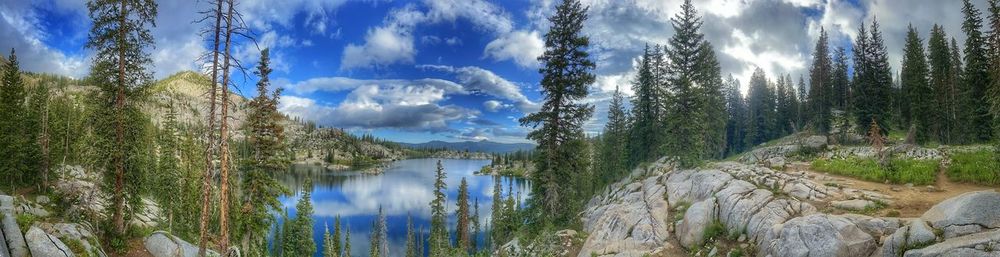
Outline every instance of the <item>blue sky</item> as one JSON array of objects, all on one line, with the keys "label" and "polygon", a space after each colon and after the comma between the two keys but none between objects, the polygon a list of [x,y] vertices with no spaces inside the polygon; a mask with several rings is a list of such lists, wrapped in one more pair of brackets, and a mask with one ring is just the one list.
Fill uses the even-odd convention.
[{"label": "blue sky", "polygon": [[[358,133],[367,132],[392,140],[403,142],[482,140],[522,143],[529,128],[520,127],[515,120],[537,109],[542,97],[538,91],[537,55],[543,52],[542,36],[556,0],[427,0],[401,1],[371,0],[241,0],[238,7],[257,40],[256,46],[245,40],[235,43],[234,56],[249,65],[259,58],[257,46],[271,48],[274,86],[285,88],[280,109],[287,114],[313,120],[322,125],[341,127]],[[805,75],[815,39],[821,26],[830,32],[835,46],[849,46],[861,22],[878,16],[890,51],[890,63],[898,70],[906,25],[912,22],[925,38],[933,23],[939,23],[962,44],[965,36],[960,33],[961,1],[913,0],[707,0],[694,2],[704,18],[703,32],[716,49],[724,74],[731,74],[745,84],[754,68],[761,67],[771,77],[777,74]],[[598,79],[586,101],[595,104],[597,111],[585,128],[588,133],[597,133],[603,125],[610,93],[618,85],[630,95],[629,82],[634,75],[634,65],[645,44],[664,43],[674,33],[668,21],[679,8],[681,0],[582,0],[591,10],[585,32],[592,40],[591,52],[598,65]],[[82,77],[88,70],[91,53],[83,48],[90,25],[83,0],[38,0],[34,1],[0,1],[0,49],[17,48],[24,70]],[[211,2],[201,1],[159,1],[158,26],[152,30],[158,46],[150,50],[157,79],[184,70],[197,70],[201,63],[197,59],[209,45],[197,32],[207,24],[195,24],[199,10],[209,9]],[[240,89],[249,93],[255,79],[251,77]],[[975,0],[976,5],[983,7],[985,0]]]}]

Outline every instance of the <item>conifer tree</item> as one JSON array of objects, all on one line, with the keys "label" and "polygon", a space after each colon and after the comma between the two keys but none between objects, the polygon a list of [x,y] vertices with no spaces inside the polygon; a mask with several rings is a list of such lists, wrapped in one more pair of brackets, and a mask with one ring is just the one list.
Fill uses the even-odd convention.
[{"label": "conifer tree", "polygon": [[[989,36],[987,49],[989,54],[991,66],[989,65],[992,85],[989,85],[989,102],[991,106],[990,110],[993,117],[994,134],[993,136],[995,147],[1000,145],[1000,64],[1000,48],[1000,1],[996,0],[989,0],[988,5],[989,17],[988,15]],[[1000,159],[1000,154],[996,158]],[[996,150],[999,154],[1000,150]]]},{"label": "conifer tree", "polygon": [[724,135],[724,106],[721,89],[721,79],[718,63],[711,47],[700,31],[702,21],[690,0],[686,0],[681,7],[681,12],[671,19],[675,33],[668,43],[666,53],[668,91],[672,92],[670,105],[668,109],[669,116],[665,127],[670,138],[666,143],[667,153],[677,158],[681,166],[693,166],[714,149],[721,148],[721,144],[712,139]]},{"label": "conifer tree", "polygon": [[440,160],[437,162],[436,177],[434,185],[435,189],[434,193],[435,197],[431,204],[431,218],[430,247],[430,256],[447,256],[450,241],[447,229],[445,204],[447,199],[445,194],[446,186],[445,182],[446,174]]},{"label": "conifer tree", "polygon": [[2,186],[14,186],[6,183],[24,183],[23,179],[29,175],[22,172],[29,169],[25,160],[29,157],[25,155],[24,149],[28,148],[28,138],[23,136],[26,132],[22,123],[27,119],[25,107],[26,91],[21,77],[19,63],[15,50],[11,49],[7,64],[3,68],[3,75],[0,84],[0,176],[10,179]]},{"label": "conifer tree", "polygon": [[307,179],[301,193],[301,197],[297,203],[295,217],[284,225],[284,246],[283,252],[284,256],[313,256],[317,249],[313,237],[312,221],[313,209],[311,202],[312,181]]},{"label": "conifer tree", "polygon": [[747,99],[748,107],[748,124],[746,142],[749,148],[768,141],[772,138],[770,134],[774,130],[775,104],[766,76],[761,68],[757,68],[751,77]]},{"label": "conifer tree", "polygon": [[328,224],[324,224],[323,246],[323,257],[337,257],[336,251],[333,247],[333,242],[331,234],[329,228]]},{"label": "conifer tree", "polygon": [[406,240],[405,257],[417,257],[418,255],[416,251],[416,247],[417,241],[416,243],[415,233],[411,217],[407,214],[407,229]]},{"label": "conifer tree", "polygon": [[466,180],[463,176],[459,186],[456,212],[457,219],[455,232],[456,234],[456,247],[466,252],[470,251],[471,246],[470,239],[470,222],[469,217],[470,213],[468,185]]},{"label": "conifer tree", "polygon": [[601,149],[598,173],[601,185],[614,182],[628,170],[626,160],[628,157],[626,145],[628,141],[628,118],[624,103],[624,97],[620,90],[616,87],[611,99],[608,112],[608,121],[605,125],[604,131],[601,138],[603,142]]},{"label": "conifer tree", "polygon": [[503,209],[503,203],[501,179],[503,179],[499,176],[493,176],[493,189],[491,210],[490,233],[491,250],[497,250],[505,238],[502,224],[505,219]]},{"label": "conifer tree", "polygon": [[[834,52],[831,87],[832,91],[830,95],[831,104],[831,108],[843,111],[847,111],[849,104],[849,96],[850,79],[848,76],[849,67],[848,66],[848,58],[846,49],[843,47],[837,47]],[[805,100],[800,98],[800,101]]]},{"label": "conifer tree", "polygon": [[[635,78],[632,84],[634,95],[631,100],[633,124],[629,144],[630,155],[629,166],[653,159],[660,155],[662,134],[662,119],[660,106],[661,98],[659,94],[663,90],[658,90],[658,82],[655,76],[653,63],[655,56],[647,45]],[[613,114],[609,112],[609,118]]]},{"label": "conifer tree", "polygon": [[746,127],[747,123],[746,119],[747,109],[746,103],[740,91],[740,83],[730,74],[725,83],[725,87],[727,104],[728,118],[726,129],[727,146],[726,154],[727,156],[739,153],[745,150]]},{"label": "conifer tree", "polygon": [[378,257],[389,257],[390,255],[388,237],[388,225],[385,214],[381,206],[379,208],[376,224],[376,229],[372,232],[377,235],[376,245],[377,249]]},{"label": "conifer tree", "polygon": [[798,81],[797,87],[798,109],[798,121],[800,125],[804,125],[808,119],[808,112],[809,114],[808,105],[808,96],[806,92],[806,86],[804,76],[800,74],[800,77]]},{"label": "conifer tree", "polygon": [[181,187],[180,183],[183,179],[181,176],[178,157],[180,149],[178,142],[178,125],[176,119],[177,114],[172,101],[167,108],[159,138],[159,156],[157,164],[157,172],[154,192],[160,206],[166,213],[168,225],[168,230],[173,234],[174,213],[184,211],[178,208],[175,196],[169,193]]},{"label": "conifer tree", "polygon": [[539,112],[530,114],[519,120],[522,125],[537,128],[526,136],[538,143],[534,174],[537,181],[532,184],[534,206],[541,207],[543,222],[559,224],[568,221],[576,211],[573,205],[564,205],[568,202],[576,202],[576,190],[573,185],[566,185],[567,180],[575,177],[578,172],[587,170],[590,165],[581,153],[585,152],[586,148],[582,126],[592,115],[593,105],[577,101],[587,97],[589,85],[594,83],[595,77],[592,72],[595,67],[587,52],[589,45],[589,38],[582,34],[584,22],[587,18],[587,9],[580,4],[578,0],[564,0],[556,9],[555,15],[549,18],[551,23],[550,31],[545,34],[545,52],[539,59],[542,66],[539,70],[542,76],[541,82],[542,94],[545,100]]},{"label": "conifer tree", "polygon": [[339,257],[342,251],[341,234],[341,218],[338,214],[335,218],[334,232],[331,239],[331,245],[333,256]]},{"label": "conifer tree", "polygon": [[775,129],[774,133],[778,135],[784,135],[790,133],[793,129],[790,125],[793,118],[792,113],[788,112],[791,105],[791,100],[790,96],[786,94],[787,88],[791,86],[791,82],[786,82],[785,76],[779,75],[775,90],[776,114]]},{"label": "conifer tree", "polygon": [[258,94],[248,104],[248,112],[244,125],[246,133],[246,142],[249,146],[250,154],[244,159],[241,179],[242,191],[240,202],[239,217],[235,224],[237,235],[241,241],[241,247],[244,252],[251,253],[251,249],[263,249],[266,244],[267,229],[274,222],[272,212],[279,209],[281,205],[277,198],[283,194],[287,194],[288,190],[277,181],[276,175],[286,171],[290,161],[282,155],[285,148],[283,128],[281,124],[282,115],[277,109],[281,90],[269,91],[270,83],[269,76],[272,71],[270,66],[269,49],[264,49],[261,53],[260,61],[255,72],[259,79],[256,86]]},{"label": "conifer tree", "polygon": [[831,99],[833,67],[832,61],[829,53],[828,36],[824,29],[821,29],[820,36],[813,51],[813,62],[810,71],[810,88],[809,92],[811,119],[811,123],[818,133],[826,133],[830,130],[831,110]]},{"label": "conifer tree", "polygon": [[351,248],[350,230],[349,226],[348,226],[345,232],[344,245],[344,249],[342,257],[352,257]]},{"label": "conifer tree", "polygon": [[479,246],[480,248],[478,240],[481,230],[480,211],[479,213],[480,207],[478,197],[474,199],[473,209],[472,224],[473,230],[471,240],[471,249],[473,253],[480,252]]},{"label": "conifer tree", "polygon": [[991,65],[986,47],[987,42],[982,32],[982,21],[981,12],[968,0],[963,0],[963,12],[965,19],[961,26],[967,37],[965,42],[964,55],[965,59],[964,63],[965,67],[962,78],[964,92],[967,96],[962,104],[963,108],[962,114],[970,118],[969,122],[970,126],[965,137],[974,142],[981,142],[989,140],[992,136],[992,118],[989,112],[989,104],[984,104],[988,100],[986,96],[988,87],[992,84],[988,69],[997,63]]},{"label": "conifer tree", "polygon": [[139,107],[144,90],[151,84],[152,74],[147,68],[151,60],[146,50],[153,47],[154,41],[148,27],[155,26],[155,19],[157,15],[157,4],[151,0],[127,1],[92,0],[87,3],[89,15],[93,22],[85,47],[96,51],[88,80],[99,88],[96,99],[99,113],[94,117],[95,131],[99,133],[99,142],[102,152],[101,165],[105,171],[105,178],[109,185],[111,229],[112,247],[124,247],[123,237],[127,230],[128,220],[133,216],[129,213],[141,210],[141,185],[147,162],[141,153],[147,152],[142,149],[149,146],[137,142],[144,136],[141,122],[146,120]]},{"label": "conifer tree", "polygon": [[931,114],[936,104],[933,100],[934,98],[934,91],[928,80],[928,67],[925,56],[923,44],[915,28],[911,25],[907,34],[900,77],[901,77],[901,88],[903,92],[903,97],[908,100],[901,101],[902,105],[903,125],[910,124],[906,128],[911,126],[915,128],[915,138],[917,143],[925,143],[929,141],[933,138],[933,117]]},{"label": "conifer tree", "polygon": [[957,110],[955,106],[956,100],[959,96],[956,86],[953,82],[953,70],[952,58],[945,32],[940,25],[935,24],[932,29],[928,41],[928,57],[930,85],[934,90],[934,94],[933,103],[935,104],[932,111],[926,114],[933,118],[933,128],[936,132],[935,139],[942,143],[948,144],[952,142],[952,137],[957,129],[955,122],[957,119]]},{"label": "conifer tree", "polygon": [[971,119],[966,112],[966,104],[969,100],[968,88],[964,82],[964,69],[962,52],[954,36],[951,40],[951,62],[952,66],[951,71],[950,82],[955,93],[952,104],[953,111],[955,119],[955,127],[951,137],[953,143],[966,143],[970,142],[969,135],[972,128],[971,124]]},{"label": "conifer tree", "polygon": [[[892,75],[888,61],[888,56],[877,20],[873,19],[870,30],[866,30],[865,24],[861,24],[856,42],[854,46],[854,74],[855,78],[852,83],[854,95],[854,108],[856,124],[869,124],[874,118],[878,124],[888,124],[891,114]],[[880,127],[885,135],[888,125]],[[863,126],[859,126],[860,132],[865,132]]]}]

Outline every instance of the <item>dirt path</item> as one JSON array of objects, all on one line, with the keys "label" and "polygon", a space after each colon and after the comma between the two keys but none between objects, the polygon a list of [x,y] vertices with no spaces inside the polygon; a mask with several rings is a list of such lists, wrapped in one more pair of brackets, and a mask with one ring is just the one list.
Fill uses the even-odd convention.
[{"label": "dirt path", "polygon": [[[891,202],[888,207],[871,214],[877,216],[885,216],[894,210],[899,212],[899,217],[919,217],[934,205],[946,199],[951,198],[966,192],[988,190],[996,190],[996,188],[963,183],[951,182],[943,170],[938,172],[935,186],[912,186],[888,184],[865,181],[849,177],[835,175],[813,171],[808,163],[797,162],[790,165],[784,172],[797,173],[805,172],[807,178],[820,184],[835,184],[850,188],[877,192],[891,197]],[[843,200],[841,199],[829,199],[833,200]]]}]

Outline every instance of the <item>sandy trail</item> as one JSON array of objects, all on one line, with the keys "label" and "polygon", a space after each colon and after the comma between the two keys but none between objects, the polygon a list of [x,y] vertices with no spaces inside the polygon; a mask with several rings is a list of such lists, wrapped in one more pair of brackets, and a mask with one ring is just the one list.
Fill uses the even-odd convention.
[{"label": "sandy trail", "polygon": [[[868,213],[874,216],[887,216],[886,214],[894,210],[899,212],[899,217],[919,217],[926,211],[936,204],[946,199],[954,197],[967,192],[987,190],[995,190],[997,188],[964,183],[957,183],[950,181],[942,169],[938,172],[936,181],[934,186],[912,186],[888,184],[866,181],[848,177],[813,171],[808,163],[802,162],[796,162],[786,168],[784,172],[807,173],[806,178],[821,184],[833,183],[850,188],[877,192],[891,197],[892,201],[887,207],[874,213]],[[832,208],[823,209],[835,213],[846,213],[846,211]],[[828,199],[830,201],[843,199]],[[816,206],[821,208],[830,206]]]}]

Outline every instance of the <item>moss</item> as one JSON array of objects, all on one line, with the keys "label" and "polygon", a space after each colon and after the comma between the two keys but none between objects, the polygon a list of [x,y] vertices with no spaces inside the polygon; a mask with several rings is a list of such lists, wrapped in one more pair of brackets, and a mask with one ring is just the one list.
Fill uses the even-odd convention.
[{"label": "moss", "polygon": [[18,214],[15,218],[16,221],[19,225],[22,232],[26,232],[30,227],[33,224],[39,219],[35,216],[30,214],[24,213],[20,214]]},{"label": "moss", "polygon": [[939,162],[934,160],[894,159],[890,160],[890,169],[881,166],[874,159],[868,158],[847,158],[849,159],[815,160],[811,165],[814,170],[840,175],[853,177],[868,181],[879,182],[889,181],[890,183],[899,184],[912,183],[916,185],[929,185],[935,182],[935,175],[937,171]]},{"label": "moss", "polygon": [[65,240],[61,240],[67,245],[74,254],[74,256],[83,257],[89,257],[91,256],[90,252],[88,252],[81,241],[73,239],[63,239]]}]

